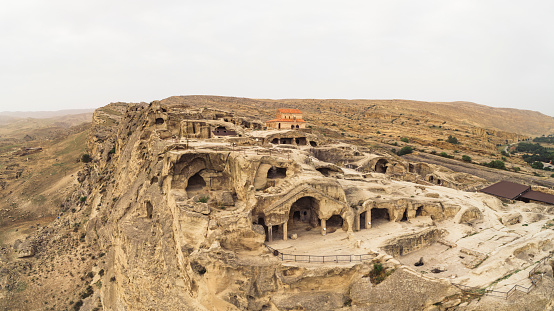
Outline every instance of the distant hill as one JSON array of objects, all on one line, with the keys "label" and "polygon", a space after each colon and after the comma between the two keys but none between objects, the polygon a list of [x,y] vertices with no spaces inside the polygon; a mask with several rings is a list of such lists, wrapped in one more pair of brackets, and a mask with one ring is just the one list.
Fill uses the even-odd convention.
[{"label": "distant hill", "polygon": [[51,139],[60,135],[66,135],[67,130],[72,127],[92,122],[93,112],[88,113],[70,114],[46,118],[33,118],[29,117],[25,118],[19,118],[3,116],[0,115],[0,138],[10,138],[21,139],[27,136],[33,139]]},{"label": "distant hill", "polygon": [[28,112],[16,111],[8,111],[0,112],[0,124],[1,124],[3,117],[24,118],[51,118],[69,115],[83,114],[88,113],[93,113],[95,109],[66,109],[68,110],[48,111],[32,111]]},{"label": "distant hill", "polygon": [[214,96],[174,96],[161,101],[169,103],[180,102],[194,106],[208,106],[216,108],[244,112],[249,115],[268,118],[274,116],[276,108],[297,108],[305,112],[305,120],[325,124],[325,120],[341,121],[345,123],[353,123],[349,129],[363,126],[363,121],[371,121],[374,125],[391,129],[409,125],[412,130],[415,128],[444,125],[448,127],[454,127],[460,130],[467,128],[475,128],[488,129],[535,137],[543,135],[554,134],[554,118],[535,111],[506,108],[496,108],[469,102],[428,102],[408,100],[370,100],[358,99],[354,100],[334,99],[283,99],[279,100],[242,98]]}]

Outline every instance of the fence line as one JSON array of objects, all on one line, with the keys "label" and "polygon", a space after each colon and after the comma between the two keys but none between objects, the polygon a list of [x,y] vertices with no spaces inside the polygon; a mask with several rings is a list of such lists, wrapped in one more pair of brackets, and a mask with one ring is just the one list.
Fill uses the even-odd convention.
[{"label": "fence line", "polygon": [[324,263],[337,262],[335,263],[344,262],[360,262],[372,260],[374,256],[368,254],[356,255],[304,255],[286,254],[279,251],[266,244],[264,245],[278,258],[283,261],[305,262],[308,263]]},{"label": "fence line", "polygon": [[531,285],[527,287],[520,285],[514,285],[510,290],[506,291],[496,291],[491,289],[472,287],[460,284],[453,283],[451,284],[457,287],[463,291],[481,295],[485,295],[507,299],[517,290],[524,293],[528,293],[537,286],[538,282],[542,280],[544,273],[537,273],[538,268],[544,264],[548,260],[552,259],[553,253],[552,255],[547,256],[542,259],[529,271],[528,276],[529,280],[531,281]]},{"label": "fence line", "polygon": [[[524,293],[528,293],[537,286],[538,282],[542,280],[544,273],[537,273],[538,268],[543,265],[546,261],[551,259],[554,254],[552,254],[541,259],[529,272],[528,277],[532,284],[528,287],[516,284],[509,291],[498,291],[490,289],[467,286],[462,284],[452,283],[451,284],[457,287],[462,291],[480,295],[484,295],[507,299],[517,290]],[[264,244],[269,251],[282,261],[304,262],[308,263],[353,262],[360,262],[372,260],[374,256],[368,254],[356,255],[303,255],[285,254],[273,248],[266,244]]]}]

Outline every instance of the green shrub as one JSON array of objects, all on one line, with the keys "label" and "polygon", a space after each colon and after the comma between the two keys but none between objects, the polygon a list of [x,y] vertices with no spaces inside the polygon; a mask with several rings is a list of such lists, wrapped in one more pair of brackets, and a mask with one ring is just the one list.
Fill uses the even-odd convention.
[{"label": "green shrub", "polygon": [[398,154],[400,156],[407,154],[409,154],[413,152],[413,151],[412,147],[408,146],[406,146],[402,148],[398,151],[397,155]]},{"label": "green shrub", "polygon": [[83,154],[81,157],[81,162],[86,163],[88,163],[92,161],[92,159],[90,155],[88,154]]},{"label": "green shrub", "polygon": [[409,139],[406,137],[403,137],[400,139],[402,142],[409,143]]},{"label": "green shrub", "polygon": [[499,160],[494,160],[488,163],[484,162],[483,165],[488,167],[493,168],[505,170],[506,169],[505,164],[503,161]]},{"label": "green shrub", "polygon": [[209,196],[203,196],[199,198],[197,202],[203,203],[207,203],[209,199]]},{"label": "green shrub", "polygon": [[459,144],[459,143],[456,137],[454,137],[451,135],[450,134],[447,140],[448,143],[455,144]]},{"label": "green shrub", "polygon": [[531,164],[531,166],[532,168],[537,169],[542,169],[544,168],[544,164],[543,163],[539,161],[536,161]]},{"label": "green shrub", "polygon": [[466,155],[462,155],[462,161],[467,162],[472,162],[472,158],[470,156]]},{"label": "green shrub", "polygon": [[451,159],[455,157],[451,155],[449,155],[445,152],[441,152],[439,155],[439,156],[447,158],[451,158]]}]

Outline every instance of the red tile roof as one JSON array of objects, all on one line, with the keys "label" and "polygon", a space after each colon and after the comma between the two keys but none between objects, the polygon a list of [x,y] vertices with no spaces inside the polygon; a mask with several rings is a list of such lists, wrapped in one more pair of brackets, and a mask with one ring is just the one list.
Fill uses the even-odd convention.
[{"label": "red tile roof", "polygon": [[304,123],[306,122],[302,119],[272,119],[274,120],[265,121],[268,122],[291,122]]},{"label": "red tile roof", "polygon": [[283,113],[300,114],[301,114],[301,111],[298,109],[279,109],[277,110],[281,113]]}]

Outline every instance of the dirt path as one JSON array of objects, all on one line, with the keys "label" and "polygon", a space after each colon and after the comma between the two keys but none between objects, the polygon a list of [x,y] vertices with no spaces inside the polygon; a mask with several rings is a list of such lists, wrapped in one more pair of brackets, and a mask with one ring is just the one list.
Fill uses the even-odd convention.
[{"label": "dirt path", "polygon": [[415,154],[405,155],[404,158],[410,161],[424,162],[443,166],[457,172],[462,172],[477,176],[492,182],[498,182],[502,180],[505,180],[523,184],[530,184],[552,188],[554,187],[554,180],[549,178],[548,179],[544,179],[528,175],[525,175],[513,172],[495,169],[490,168],[478,165],[445,158],[429,154],[421,153]]}]

